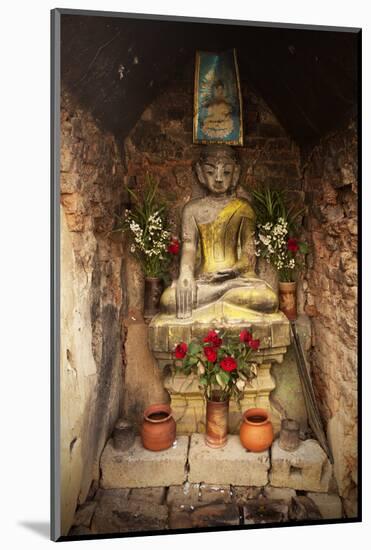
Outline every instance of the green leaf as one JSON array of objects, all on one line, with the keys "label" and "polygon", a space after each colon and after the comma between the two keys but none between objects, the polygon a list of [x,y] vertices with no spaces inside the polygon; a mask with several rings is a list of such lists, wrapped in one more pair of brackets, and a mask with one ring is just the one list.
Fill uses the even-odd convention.
[{"label": "green leaf", "polygon": [[222,380],[225,385],[229,383],[230,379],[230,375],[226,372],[222,370],[218,374]]},{"label": "green leaf", "polygon": [[207,386],[208,384],[207,378],[204,376],[203,376],[199,378],[199,383],[202,385]]},{"label": "green leaf", "polygon": [[189,358],[188,363],[190,366],[194,366],[195,365],[199,362],[199,358],[196,356],[192,356],[190,357]]},{"label": "green leaf", "polygon": [[193,341],[189,344],[188,349],[188,353],[192,355],[196,355],[201,352],[202,348],[201,345],[196,342]]},{"label": "green leaf", "polygon": [[218,385],[222,388],[226,385],[222,378],[221,373],[217,373],[215,377]]}]

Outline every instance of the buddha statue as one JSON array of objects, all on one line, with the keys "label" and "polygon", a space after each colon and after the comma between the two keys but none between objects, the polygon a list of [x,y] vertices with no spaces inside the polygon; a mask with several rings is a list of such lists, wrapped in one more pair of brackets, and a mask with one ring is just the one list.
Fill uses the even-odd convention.
[{"label": "buddha statue", "polygon": [[230,147],[218,145],[205,146],[195,167],[199,182],[206,190],[206,196],[188,202],[183,209],[182,218],[182,246],[179,278],[163,292],[160,303],[160,317],[172,316],[176,323],[191,321],[209,322],[216,321],[238,322],[250,320],[258,315],[273,313],[277,311],[278,303],[277,295],[270,286],[255,274],[255,245],[254,240],[255,214],[247,199],[235,195],[240,173],[240,166],[236,151]]}]

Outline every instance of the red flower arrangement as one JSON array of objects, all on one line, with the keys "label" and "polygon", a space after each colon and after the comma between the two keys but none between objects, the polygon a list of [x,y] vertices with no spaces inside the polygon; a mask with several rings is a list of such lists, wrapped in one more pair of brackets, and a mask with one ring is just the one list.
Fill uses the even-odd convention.
[{"label": "red flower arrangement", "polygon": [[237,400],[242,397],[245,386],[256,376],[256,363],[251,361],[251,354],[259,350],[260,342],[247,328],[240,332],[238,339],[232,336],[221,335],[218,330],[210,330],[202,339],[202,343],[193,340],[188,345],[184,342],[179,343],[173,351],[175,372],[180,372],[187,375],[194,375],[198,377],[200,386],[203,390],[206,398],[211,399],[217,395],[220,402],[235,396]]}]

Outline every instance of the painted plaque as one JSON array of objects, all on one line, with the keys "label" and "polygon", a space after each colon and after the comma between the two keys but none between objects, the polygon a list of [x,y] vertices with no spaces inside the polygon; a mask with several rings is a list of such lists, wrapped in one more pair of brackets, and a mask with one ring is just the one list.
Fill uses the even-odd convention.
[{"label": "painted plaque", "polygon": [[232,49],[221,53],[196,51],[195,77],[193,139],[194,143],[210,143],[236,145],[243,145],[242,103],[239,78],[236,50]]}]

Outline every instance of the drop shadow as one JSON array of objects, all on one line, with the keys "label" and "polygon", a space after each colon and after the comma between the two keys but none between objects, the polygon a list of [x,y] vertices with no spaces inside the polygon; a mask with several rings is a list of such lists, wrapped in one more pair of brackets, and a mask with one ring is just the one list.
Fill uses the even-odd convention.
[{"label": "drop shadow", "polygon": [[37,521],[22,521],[18,522],[18,524],[23,527],[32,531],[44,538],[50,539],[50,524],[49,522]]}]

